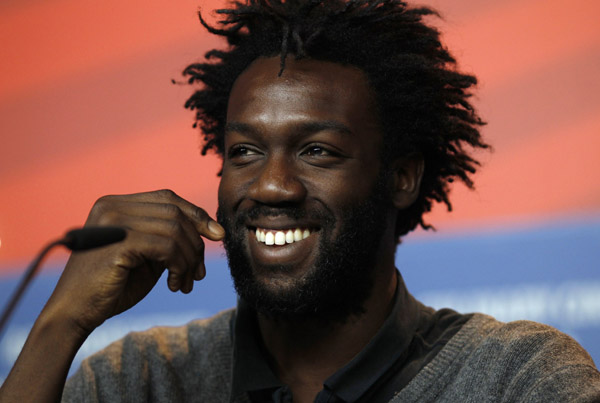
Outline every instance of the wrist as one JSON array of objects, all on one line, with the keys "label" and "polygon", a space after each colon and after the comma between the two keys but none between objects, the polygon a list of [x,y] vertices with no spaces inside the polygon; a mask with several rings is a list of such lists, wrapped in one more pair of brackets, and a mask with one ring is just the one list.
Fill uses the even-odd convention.
[{"label": "wrist", "polygon": [[42,310],[31,331],[32,336],[37,333],[44,335],[52,339],[54,336],[58,337],[65,346],[71,346],[76,349],[80,347],[90,334],[92,330],[88,330],[78,325],[76,321],[71,318],[67,315],[61,313],[61,310],[54,310],[47,307]]},{"label": "wrist", "polygon": [[46,307],[38,317],[27,339],[23,348],[12,369],[1,388],[0,401],[23,402],[27,401],[52,402],[59,401],[69,369],[77,352],[89,334],[74,322],[63,315],[52,314],[52,310]]}]

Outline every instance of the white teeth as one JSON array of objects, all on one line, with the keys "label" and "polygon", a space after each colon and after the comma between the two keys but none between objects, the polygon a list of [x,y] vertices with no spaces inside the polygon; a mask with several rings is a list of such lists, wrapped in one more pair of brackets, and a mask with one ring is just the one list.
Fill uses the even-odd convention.
[{"label": "white teeth", "polygon": [[268,245],[272,245],[275,243],[274,240],[274,234],[271,232],[267,232],[265,235],[265,244]]},{"label": "white teeth", "polygon": [[294,232],[292,230],[288,230],[285,235],[285,239],[286,243],[293,243],[294,241]]},{"label": "white teeth", "polygon": [[283,245],[286,243],[285,234],[285,233],[281,231],[277,231],[275,234],[275,244],[278,245]]},{"label": "white teeth", "polygon": [[258,241],[267,245],[282,245],[289,244],[300,241],[307,238],[311,234],[310,230],[306,229],[297,228],[293,230],[291,229],[284,231],[265,230],[257,228],[255,232],[255,236]]}]

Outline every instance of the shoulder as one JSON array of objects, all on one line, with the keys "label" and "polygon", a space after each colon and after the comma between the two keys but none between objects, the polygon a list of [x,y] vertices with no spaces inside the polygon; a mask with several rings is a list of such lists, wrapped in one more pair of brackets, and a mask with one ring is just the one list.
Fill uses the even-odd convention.
[{"label": "shoulder", "polygon": [[207,349],[200,348],[208,343],[212,346],[218,346],[226,347],[231,345],[231,336],[230,325],[234,310],[227,310],[209,318],[192,321],[182,326],[174,327],[154,327],[142,332],[132,332],[109,348],[120,349],[143,350],[153,351],[170,359],[182,354],[187,356],[191,353],[202,352]]},{"label": "shoulder", "polygon": [[[500,322],[486,315],[476,314],[466,325],[465,332],[461,335],[466,343],[472,342],[471,348],[463,350],[465,365],[460,372],[471,377],[475,376],[490,387],[488,392],[502,398],[506,401],[560,401],[560,396],[571,400],[592,401],[600,396],[600,376],[590,356],[574,339],[550,326],[530,321]],[[477,375],[473,372],[486,375]]]},{"label": "shoulder", "polygon": [[[230,377],[232,353],[232,345],[230,325],[235,310],[227,310],[207,319],[197,320],[180,327],[157,327],[141,332],[133,332],[86,359],[73,377],[68,380],[65,389],[65,396],[76,396],[87,395],[86,399],[72,401],[131,401],[122,396],[138,396],[133,401],[150,401],[161,396],[165,397],[156,401],[185,401],[188,394],[200,392],[211,395],[225,389]],[[91,396],[99,396],[92,400]]]},{"label": "shoulder", "polygon": [[[486,315],[476,314],[468,323],[464,337],[472,340],[476,347],[473,351],[484,356],[491,356],[508,360],[512,363],[519,361],[523,363],[540,360],[562,366],[574,363],[582,363],[594,365],[592,360],[584,349],[571,337],[550,326],[535,322],[529,321],[500,322]],[[560,363],[555,359],[561,357]]]},{"label": "shoulder", "polygon": [[152,360],[163,361],[169,361],[171,365],[183,364],[193,356],[195,360],[209,357],[224,350],[228,351],[231,343],[230,320],[234,310],[229,310],[220,313],[210,318],[193,321],[185,325],[176,327],[154,327],[145,331],[130,333],[123,338],[113,343],[103,350],[88,358],[88,365],[96,365],[110,362],[110,366],[116,366],[124,370],[123,364],[130,365],[135,362]]},{"label": "shoulder", "polygon": [[[530,321],[518,321],[506,323],[498,322],[488,317],[476,318],[481,323],[493,323],[493,330],[483,337],[473,352],[473,361],[495,373],[498,380],[503,379],[503,383],[508,383],[515,398],[530,401],[556,401],[561,396],[569,401],[600,401],[600,375],[590,356],[574,339],[550,326]],[[484,365],[485,360],[494,360]]]},{"label": "shoulder", "polygon": [[583,348],[569,336],[549,326],[529,321],[519,321],[504,323],[482,314],[475,314],[411,383],[407,388],[412,396],[418,396],[420,401],[456,401],[473,402],[481,400],[511,402],[574,401],[591,402],[600,400],[600,375],[591,358]]}]

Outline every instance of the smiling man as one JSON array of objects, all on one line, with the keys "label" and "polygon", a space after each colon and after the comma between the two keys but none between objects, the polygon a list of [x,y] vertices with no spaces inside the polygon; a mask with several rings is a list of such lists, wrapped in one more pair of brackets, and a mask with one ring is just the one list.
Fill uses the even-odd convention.
[{"label": "smiling man", "polygon": [[[223,157],[217,222],[204,211],[167,190],[101,198],[91,210],[86,226],[119,225],[127,228],[127,239],[119,244],[72,255],[52,297],[40,315],[19,358],[0,393],[2,401],[57,401],[62,394],[64,401],[345,402],[600,401],[600,375],[589,356],[574,340],[549,327],[531,322],[502,323],[482,314],[461,314],[449,309],[434,311],[411,297],[394,262],[399,239],[420,225],[428,228],[422,217],[438,201],[449,206],[449,183],[458,178],[470,186],[477,163],[467,150],[487,147],[478,133],[482,123],[467,99],[476,78],[457,71],[452,57],[439,41],[439,33],[422,21],[434,12],[392,0],[289,0],[285,2],[254,0],[220,11],[225,17],[219,30],[203,22],[210,32],[227,37],[229,48],[208,52],[206,62],[192,65],[184,71],[191,84],[202,84],[185,105],[195,110],[206,140],[203,151],[213,150]],[[166,267],[169,289],[188,293],[205,274],[202,237],[223,240],[239,301],[237,308],[179,328],[157,328],[125,337],[87,360],[65,386],[65,378],[74,355],[88,335],[105,320],[133,306],[150,291]]]},{"label": "smiling man", "polygon": [[[252,301],[257,310],[271,316],[317,318],[327,321],[344,321],[349,315],[361,313],[365,301],[377,281],[378,296],[389,303],[395,290],[394,235],[397,208],[407,207],[414,197],[402,197],[403,205],[395,205],[386,198],[393,179],[384,167],[380,154],[382,142],[373,96],[363,73],[358,69],[329,62],[290,59],[281,77],[277,76],[279,57],[257,59],[237,78],[229,99],[224,143],[225,155],[219,194],[219,220],[225,227],[225,244],[237,290],[244,299]],[[405,162],[411,169],[405,175],[418,176],[418,162]],[[418,180],[398,176],[397,180],[405,182]]]}]

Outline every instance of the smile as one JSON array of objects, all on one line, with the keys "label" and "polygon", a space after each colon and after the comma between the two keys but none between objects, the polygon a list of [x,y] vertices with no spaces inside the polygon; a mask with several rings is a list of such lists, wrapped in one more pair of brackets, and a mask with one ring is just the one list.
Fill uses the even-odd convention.
[{"label": "smile", "polygon": [[311,235],[310,229],[300,228],[282,230],[266,229],[256,227],[255,232],[256,239],[260,242],[266,245],[275,245],[280,246],[301,241],[307,238]]},{"label": "smile", "polygon": [[317,223],[299,222],[282,222],[283,220],[271,220],[277,222],[264,222],[266,221],[272,221],[268,219],[263,219],[261,224],[253,223],[254,225],[248,226],[248,243],[250,255],[257,264],[269,266],[285,264],[291,267],[298,268],[307,262],[311,262],[317,254],[320,229]]}]

